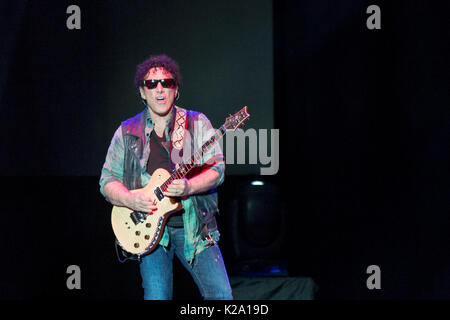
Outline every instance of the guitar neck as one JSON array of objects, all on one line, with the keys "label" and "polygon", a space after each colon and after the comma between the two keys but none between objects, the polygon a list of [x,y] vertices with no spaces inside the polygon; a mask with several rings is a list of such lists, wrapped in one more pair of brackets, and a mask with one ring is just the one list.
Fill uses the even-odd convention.
[{"label": "guitar neck", "polygon": [[223,124],[208,141],[204,143],[202,147],[197,150],[189,160],[185,163],[179,166],[180,167],[171,174],[171,176],[159,187],[163,191],[167,191],[167,188],[173,180],[180,179],[184,178],[189,171],[197,164],[201,163],[201,161],[205,153],[207,153],[214,145],[218,141],[225,135],[226,131],[225,127]]}]

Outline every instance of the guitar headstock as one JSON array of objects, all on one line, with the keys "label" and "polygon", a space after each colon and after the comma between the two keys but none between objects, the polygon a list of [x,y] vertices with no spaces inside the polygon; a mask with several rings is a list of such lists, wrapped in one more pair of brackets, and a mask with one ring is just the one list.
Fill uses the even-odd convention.
[{"label": "guitar headstock", "polygon": [[246,119],[250,117],[250,116],[247,111],[247,106],[246,106],[234,114],[227,117],[224,125],[225,129],[235,131]]}]

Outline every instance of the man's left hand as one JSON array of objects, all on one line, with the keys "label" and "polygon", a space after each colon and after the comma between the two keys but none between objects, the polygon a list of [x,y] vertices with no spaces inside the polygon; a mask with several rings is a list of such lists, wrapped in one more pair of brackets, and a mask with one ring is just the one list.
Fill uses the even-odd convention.
[{"label": "man's left hand", "polygon": [[172,181],[172,183],[167,187],[167,191],[163,193],[165,196],[172,197],[182,197],[189,196],[190,187],[189,182],[186,178],[182,178],[184,179],[179,179]]}]

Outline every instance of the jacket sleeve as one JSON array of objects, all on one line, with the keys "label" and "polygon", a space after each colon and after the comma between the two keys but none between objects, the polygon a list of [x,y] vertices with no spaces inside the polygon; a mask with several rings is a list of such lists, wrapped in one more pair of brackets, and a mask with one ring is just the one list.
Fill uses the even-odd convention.
[{"label": "jacket sleeve", "polygon": [[[204,154],[201,165],[216,171],[220,174],[220,178],[216,186],[216,187],[222,184],[224,180],[225,164],[224,158],[221,147],[221,140],[215,144],[208,152]],[[196,145],[197,149],[201,147],[205,142],[213,136],[216,130],[212,126],[208,118],[201,112],[198,117],[198,121],[199,135],[196,140],[197,141]]]},{"label": "jacket sleeve", "polygon": [[108,200],[106,194],[105,196],[104,188],[107,183],[112,181],[116,181],[123,182],[123,173],[124,151],[124,144],[122,134],[122,129],[120,125],[114,135],[109,146],[104,164],[101,171],[101,176],[99,181],[101,194]]}]

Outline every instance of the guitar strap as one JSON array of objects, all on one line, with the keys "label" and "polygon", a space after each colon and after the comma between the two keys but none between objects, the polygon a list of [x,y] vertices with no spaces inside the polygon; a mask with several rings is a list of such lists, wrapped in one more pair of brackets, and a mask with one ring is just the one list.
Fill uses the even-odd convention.
[{"label": "guitar strap", "polygon": [[186,110],[182,108],[178,107],[176,109],[176,113],[174,126],[171,139],[173,148],[180,150],[183,148],[183,144],[186,130],[187,130],[188,123],[188,119]]}]

